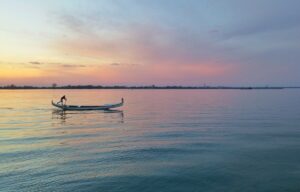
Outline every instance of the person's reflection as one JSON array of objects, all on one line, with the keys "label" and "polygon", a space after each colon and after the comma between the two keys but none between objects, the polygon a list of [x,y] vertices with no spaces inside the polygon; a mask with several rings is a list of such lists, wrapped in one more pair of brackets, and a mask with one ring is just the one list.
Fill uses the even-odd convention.
[{"label": "person's reflection", "polygon": [[67,116],[66,115],[66,111],[62,110],[53,110],[52,115],[52,119],[57,119],[62,121],[59,123],[64,124],[66,123]]},{"label": "person's reflection", "polygon": [[[124,115],[123,111],[119,110],[115,110],[95,111],[72,111],[74,112],[69,111],[69,112],[61,110],[53,110],[52,115],[52,119],[56,119],[61,121],[60,122],[61,124],[65,124],[67,123],[67,119],[71,118],[73,116],[77,118],[74,118],[74,121],[77,121],[78,119],[77,117],[81,115],[86,119],[87,118],[92,118],[93,122],[95,122],[95,119],[93,118],[97,118],[97,121],[113,122],[118,123],[124,123]],[[74,123],[76,122],[71,122]],[[99,118],[100,116],[100,120]]]}]

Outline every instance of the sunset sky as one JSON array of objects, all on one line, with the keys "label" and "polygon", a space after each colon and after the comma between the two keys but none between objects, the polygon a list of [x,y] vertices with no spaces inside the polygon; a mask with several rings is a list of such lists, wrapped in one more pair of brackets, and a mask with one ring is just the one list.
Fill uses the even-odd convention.
[{"label": "sunset sky", "polygon": [[117,85],[204,85],[276,85],[295,86],[300,84],[300,1],[293,0],[159,0],[18,0],[0,0],[0,85],[14,84],[19,85],[50,85],[54,83],[61,85],[73,84]]}]

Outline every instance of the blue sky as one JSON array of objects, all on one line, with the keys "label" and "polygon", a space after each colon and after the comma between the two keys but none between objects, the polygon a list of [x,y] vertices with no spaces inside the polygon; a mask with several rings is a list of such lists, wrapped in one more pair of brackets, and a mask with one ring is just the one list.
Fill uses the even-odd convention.
[{"label": "blue sky", "polygon": [[161,1],[155,0],[134,0],[96,1],[92,0],[32,1],[13,1],[0,1],[0,84],[50,84],[55,81],[60,84],[121,84],[140,85],[144,84],[175,85],[201,85],[205,83],[215,85],[300,85],[300,68],[298,55],[300,54],[300,2],[295,0],[262,0],[243,1],[233,0],[222,1],[168,0]]}]

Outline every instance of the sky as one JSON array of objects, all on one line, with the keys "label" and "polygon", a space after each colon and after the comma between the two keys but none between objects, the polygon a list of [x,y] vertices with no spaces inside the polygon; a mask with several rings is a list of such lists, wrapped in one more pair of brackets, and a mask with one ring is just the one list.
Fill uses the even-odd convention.
[{"label": "sky", "polygon": [[197,86],[205,85],[260,86],[300,86],[300,1],[296,0],[120,0],[61,0],[57,1],[49,0],[0,0],[0,85],[50,85],[54,83],[61,85],[162,85],[174,85]]}]

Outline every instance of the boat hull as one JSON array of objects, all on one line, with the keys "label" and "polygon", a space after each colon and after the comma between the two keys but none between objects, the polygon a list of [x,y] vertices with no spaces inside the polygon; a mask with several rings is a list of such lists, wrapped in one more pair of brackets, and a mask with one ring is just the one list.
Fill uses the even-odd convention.
[{"label": "boat hull", "polygon": [[82,106],[70,105],[66,105],[58,104],[52,101],[52,105],[55,107],[56,107],[62,110],[71,110],[75,111],[92,110],[107,110],[117,108],[123,106],[124,102],[123,97],[122,100],[120,103],[112,104],[108,104],[100,106]]}]

